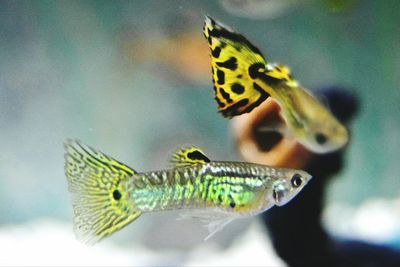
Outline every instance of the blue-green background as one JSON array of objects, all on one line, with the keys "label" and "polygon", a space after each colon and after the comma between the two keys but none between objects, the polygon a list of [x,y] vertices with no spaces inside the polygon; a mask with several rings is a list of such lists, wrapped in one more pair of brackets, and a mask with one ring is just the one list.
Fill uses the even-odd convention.
[{"label": "blue-green background", "polygon": [[[394,198],[399,196],[400,182],[400,29],[399,2],[395,0],[381,1],[369,0],[359,1],[340,12],[331,12],[322,1],[308,1],[273,19],[254,20],[229,14],[215,1],[2,1],[0,9],[0,225],[19,223],[41,217],[52,217],[71,222],[72,212],[63,171],[63,141],[69,137],[78,138],[141,171],[164,168],[170,151],[180,144],[195,144],[203,148],[212,159],[237,159],[228,121],[216,112],[210,76],[207,82],[197,83],[182,79],[168,66],[160,67],[158,61],[136,60],[127,56],[122,48],[126,42],[134,43],[143,36],[157,41],[163,38],[170,24],[178,33],[195,30],[201,37],[204,14],[208,14],[243,33],[263,50],[268,59],[289,65],[296,78],[306,87],[315,88],[330,85],[343,85],[359,97],[361,108],[352,127],[352,139],[346,155],[346,167],[330,188],[328,203],[339,202],[356,206],[372,197]],[[192,18],[189,26],[184,18],[188,13]]]}]

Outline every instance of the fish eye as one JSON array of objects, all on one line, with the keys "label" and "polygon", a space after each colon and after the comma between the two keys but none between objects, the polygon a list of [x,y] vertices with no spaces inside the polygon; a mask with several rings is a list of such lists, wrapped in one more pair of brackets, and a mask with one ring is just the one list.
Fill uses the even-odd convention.
[{"label": "fish eye", "polygon": [[293,187],[298,188],[300,185],[301,187],[301,185],[303,181],[300,174],[297,173],[293,175],[291,179],[291,183]]},{"label": "fish eye", "polygon": [[315,139],[318,144],[323,145],[328,139],[326,135],[322,133],[318,132],[315,135]]}]

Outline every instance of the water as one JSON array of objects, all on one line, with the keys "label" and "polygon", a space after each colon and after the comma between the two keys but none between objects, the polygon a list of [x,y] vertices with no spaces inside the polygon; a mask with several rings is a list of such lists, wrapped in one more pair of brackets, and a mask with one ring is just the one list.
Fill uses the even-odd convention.
[{"label": "water", "polygon": [[[333,14],[318,3],[300,4],[272,19],[252,19],[228,13],[219,3],[212,1],[161,1],[3,1],[0,11],[0,130],[0,226],[25,225],[45,217],[66,224],[71,224],[72,212],[63,171],[63,140],[69,137],[78,138],[141,171],[164,168],[167,164],[170,151],[180,144],[194,144],[202,148],[212,159],[227,160],[237,159],[228,121],[217,113],[213,97],[207,48],[201,32],[204,14],[208,14],[239,30],[263,50],[268,59],[290,65],[295,76],[305,87],[314,88],[330,85],[343,85],[360,97],[362,108],[352,127],[352,142],[347,154],[345,168],[330,187],[328,202],[357,206],[372,197],[391,199],[399,197],[400,180],[398,159],[400,128],[400,95],[398,70],[400,66],[399,32],[396,2],[361,1],[342,13]],[[125,233],[117,235],[112,241],[133,244],[145,243],[149,250],[182,252],[195,248],[206,234],[195,230],[202,226],[193,222],[175,223],[175,215],[163,215],[153,217],[149,216],[129,226]],[[209,242],[225,248],[249,223],[240,222],[235,226],[230,226]],[[154,234],[153,229],[164,229]],[[175,234],[183,231],[188,234]]]}]

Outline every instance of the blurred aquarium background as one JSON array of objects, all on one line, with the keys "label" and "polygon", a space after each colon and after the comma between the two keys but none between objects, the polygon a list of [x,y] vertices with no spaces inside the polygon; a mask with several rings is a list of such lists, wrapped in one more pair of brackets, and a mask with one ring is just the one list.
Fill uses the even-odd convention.
[{"label": "blurred aquarium background", "polygon": [[213,97],[208,49],[202,33],[204,15],[208,14],[243,33],[263,51],[268,60],[289,65],[294,75],[304,86],[312,89],[332,85],[344,86],[360,98],[361,108],[352,126],[352,141],[346,153],[345,168],[330,185],[324,217],[325,225],[334,236],[357,238],[400,248],[400,74],[400,6],[397,0],[380,1],[368,0],[205,1],[163,0],[109,1],[0,1],[0,129],[0,264],[13,265],[183,265],[285,265],[275,253],[263,226],[254,218],[236,221],[208,241],[202,242],[207,233],[200,222],[194,220],[176,221],[177,212],[143,216],[128,227],[92,248],[86,247],[74,239],[72,228],[72,210],[64,174],[63,143],[66,138],[77,138],[140,171],[146,171],[165,168],[171,151],[180,144],[194,144],[202,148],[212,159],[238,160],[228,121],[218,114]]}]

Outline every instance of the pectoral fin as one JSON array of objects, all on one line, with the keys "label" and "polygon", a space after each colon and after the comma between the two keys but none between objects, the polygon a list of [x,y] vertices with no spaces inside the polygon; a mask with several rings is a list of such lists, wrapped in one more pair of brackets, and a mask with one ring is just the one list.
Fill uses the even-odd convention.
[{"label": "pectoral fin", "polygon": [[214,234],[220,231],[228,224],[233,221],[237,217],[231,216],[227,217],[222,219],[211,221],[206,225],[209,232],[209,234],[205,237],[205,241],[212,237]]},{"label": "pectoral fin", "polygon": [[182,213],[181,214],[179,219],[186,219],[190,218],[199,220],[203,222],[208,230],[209,234],[205,238],[204,240],[208,240],[210,238],[216,233],[220,231],[228,224],[234,220],[238,218],[238,216],[234,214],[221,211],[217,210],[218,211],[210,210],[202,210],[187,210]]}]

